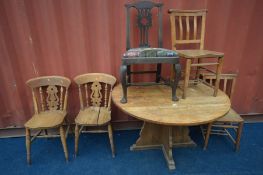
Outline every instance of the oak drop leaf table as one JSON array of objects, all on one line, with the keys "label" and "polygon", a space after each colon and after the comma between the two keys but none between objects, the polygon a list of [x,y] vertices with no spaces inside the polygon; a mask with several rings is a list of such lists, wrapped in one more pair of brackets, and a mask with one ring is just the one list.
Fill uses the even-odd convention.
[{"label": "oak drop leaf table", "polygon": [[[219,89],[217,97],[212,96],[214,91],[212,88],[200,83],[201,84],[189,86],[187,90],[188,97],[185,99],[181,99],[176,102],[172,101],[170,97],[171,92],[171,88],[163,85],[149,86],[133,86],[128,89],[128,94],[129,102],[123,105],[119,100],[122,96],[122,88],[120,84],[114,88],[112,95],[113,101],[117,106],[119,108],[126,113],[140,120],[144,120],[144,123],[140,133],[140,136],[134,145],[131,146],[131,150],[138,150],[158,148],[162,148],[169,170],[175,170],[175,163],[173,159],[172,149],[173,147],[188,146],[193,146],[196,144],[190,139],[188,126],[203,124],[211,122],[219,118],[228,112],[230,108],[230,101],[227,95]],[[178,88],[176,94],[178,97],[182,96],[182,90]]]}]

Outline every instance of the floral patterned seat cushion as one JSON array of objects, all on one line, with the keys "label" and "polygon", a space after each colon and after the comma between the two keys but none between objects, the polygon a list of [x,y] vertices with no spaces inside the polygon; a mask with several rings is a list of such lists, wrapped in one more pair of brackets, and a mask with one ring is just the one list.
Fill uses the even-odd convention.
[{"label": "floral patterned seat cushion", "polygon": [[178,55],[175,51],[162,48],[134,48],[130,49],[123,54],[123,56],[127,58],[128,57],[174,57]]}]

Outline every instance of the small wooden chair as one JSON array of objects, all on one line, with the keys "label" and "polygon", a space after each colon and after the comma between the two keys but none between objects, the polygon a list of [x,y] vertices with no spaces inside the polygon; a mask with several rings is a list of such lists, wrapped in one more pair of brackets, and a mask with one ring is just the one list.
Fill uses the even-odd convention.
[{"label": "small wooden chair", "polygon": [[[26,83],[30,88],[31,86],[32,91],[34,110],[35,113],[31,119],[25,123],[26,138],[27,161],[29,165],[31,163],[30,152],[31,144],[34,139],[38,137],[56,137],[56,135],[52,135],[48,134],[47,129],[55,128],[59,128],[60,136],[62,143],[66,160],[68,162],[68,153],[66,141],[66,137],[68,132],[69,124],[67,128],[66,134],[65,134],[63,126],[65,122],[65,118],[67,114],[67,108],[68,88],[71,82],[68,78],[63,77],[59,76],[42,76],[44,77],[39,77],[28,80]],[[34,135],[31,139],[31,130],[40,130]],[[40,135],[44,130],[45,134]]]},{"label": "small wooden chair", "polygon": [[[243,126],[244,122],[243,118],[236,112],[231,108],[228,113],[214,122],[208,124],[208,125],[206,129],[202,126],[201,125],[201,130],[204,138],[205,140],[204,149],[206,149],[209,141],[210,134],[221,135],[227,135],[232,140],[235,145],[236,152],[237,150],[238,152],[240,145],[240,140]],[[220,82],[222,86],[222,90],[229,96],[230,100],[231,100],[234,90],[234,88],[236,80],[236,74],[221,74]],[[200,78],[204,81],[203,82],[209,86],[214,86],[216,80],[216,76],[213,74],[206,74],[202,73],[204,74],[200,74]],[[234,129],[234,131],[236,135],[236,139],[235,140],[233,136],[229,130],[230,128]]]},{"label": "small wooden chair", "polygon": [[116,78],[110,75],[101,73],[90,73],[86,74],[80,75],[74,78],[74,81],[78,84],[79,90],[80,105],[81,109],[75,120],[75,155],[79,154],[78,153],[78,144],[80,133],[83,132],[83,128],[89,126],[102,126],[107,125],[108,129],[108,132],[113,158],[115,155],[112,127],[110,122],[111,120],[111,95],[113,86],[116,82]]},{"label": "small wooden chair", "polygon": [[[172,44],[172,49],[178,53],[180,57],[186,59],[186,63],[184,81],[182,98],[186,98],[186,92],[189,82],[191,71],[191,67],[197,67],[196,75],[196,79],[195,83],[198,82],[199,75],[200,73],[200,69],[203,69],[209,72],[213,73],[215,72],[203,66],[216,66],[216,72],[215,70],[216,79],[213,96],[216,96],[218,91],[220,75],[223,64],[223,60],[224,54],[219,52],[204,50],[205,25],[206,17],[207,10],[180,10],[170,9],[168,12],[170,15],[171,30]],[[178,45],[182,45],[195,46],[199,45],[199,49],[179,50],[177,48]],[[200,61],[209,58],[216,58],[218,62],[208,62]],[[197,63],[194,61],[197,60]]]}]

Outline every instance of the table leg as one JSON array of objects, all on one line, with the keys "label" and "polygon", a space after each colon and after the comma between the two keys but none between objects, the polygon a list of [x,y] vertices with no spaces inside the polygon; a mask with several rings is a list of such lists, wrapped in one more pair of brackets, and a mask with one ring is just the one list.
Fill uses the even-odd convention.
[{"label": "table leg", "polygon": [[123,95],[121,100],[119,101],[122,103],[127,103],[127,82],[126,78],[127,72],[127,65],[121,65],[120,70],[120,76],[122,85]]},{"label": "table leg", "polygon": [[181,65],[179,64],[173,64],[173,70],[175,70],[175,77],[174,81],[172,85],[172,100],[174,101],[178,101],[178,99],[176,95],[176,89],[180,80],[181,76]]},{"label": "table leg", "polygon": [[168,167],[171,171],[175,169],[175,165],[172,154],[172,148],[175,147],[192,147],[197,145],[191,140],[191,139],[189,135],[189,131],[188,127],[167,126],[155,124],[144,122],[144,124],[142,128],[140,133],[140,137],[138,139],[135,144],[132,145],[130,149],[133,150],[140,150],[151,149],[162,148]]},{"label": "table leg", "polygon": [[186,97],[186,90],[187,90],[190,77],[191,65],[191,59],[186,59],[185,75],[183,90],[183,94],[182,98],[185,99]]},{"label": "table leg", "polygon": [[220,77],[222,69],[223,63],[223,57],[219,58],[218,59],[218,63],[216,71],[216,80],[214,90],[214,94],[213,94],[216,98],[218,90],[219,89]]},{"label": "table leg", "polygon": [[[162,131],[162,135],[163,137],[161,137],[162,141],[162,150],[167,163],[167,165],[169,169],[170,170],[174,170],[175,168],[175,163],[173,159],[173,155],[172,151],[173,145],[172,128],[173,127],[167,126],[165,127],[163,127]],[[165,135],[167,137],[164,137]]]}]

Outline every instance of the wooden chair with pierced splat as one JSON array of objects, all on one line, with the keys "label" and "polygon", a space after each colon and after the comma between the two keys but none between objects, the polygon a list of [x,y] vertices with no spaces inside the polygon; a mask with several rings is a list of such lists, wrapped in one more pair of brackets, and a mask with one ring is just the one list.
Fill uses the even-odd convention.
[{"label": "wooden chair with pierced splat", "polygon": [[[231,108],[230,108],[229,112],[222,117],[215,121],[216,122],[209,123],[207,127],[201,126],[201,130],[203,135],[203,137],[205,140],[204,149],[206,149],[208,145],[209,138],[211,134],[220,135],[224,135],[228,136],[235,145],[236,152],[237,150],[238,152],[240,145],[240,140],[242,132],[244,121],[242,117],[236,112]],[[229,97],[231,101],[236,81],[236,74],[221,74],[220,83],[221,86],[222,84],[222,89]],[[203,81],[203,82],[209,86],[214,86],[215,84],[216,78],[214,74],[208,74],[202,73],[201,72],[200,77]],[[229,130],[229,129],[233,129],[236,136],[235,140],[234,137]]]},{"label": "wooden chair with pierced splat", "polygon": [[78,85],[79,90],[80,106],[80,110],[75,120],[75,155],[79,154],[78,153],[78,144],[80,133],[84,132],[84,127],[100,126],[104,126],[106,125],[108,129],[107,129],[111,147],[112,155],[115,158],[115,154],[113,138],[113,133],[111,123],[111,96],[113,87],[116,82],[116,78],[110,75],[101,73],[89,73],[87,74],[80,75],[74,78],[74,80]]},{"label": "wooden chair with pierced splat", "polygon": [[[66,139],[69,127],[69,124],[67,127],[66,133],[65,133],[63,124],[65,124],[65,118],[67,114],[67,108],[68,88],[71,82],[68,78],[59,76],[42,76],[44,77],[39,77],[28,80],[26,83],[32,90],[33,101],[34,109],[34,114],[32,118],[25,123],[26,136],[26,140],[27,160],[28,164],[31,164],[30,151],[32,141],[36,138],[58,137],[60,137],[62,142],[64,153],[67,162],[68,160],[68,152],[67,148]],[[60,135],[53,135],[48,133],[48,129],[52,129],[53,128],[59,128]],[[31,137],[31,130],[39,130],[35,135]],[[44,130],[44,134],[40,134],[43,132]]]},{"label": "wooden chair with pierced splat", "polygon": [[[160,3],[147,0],[147,1],[141,0],[143,1],[137,1],[125,4],[126,12],[126,51],[123,55],[120,70],[120,77],[122,85],[123,95],[121,99],[121,103],[128,103],[127,94],[127,90],[129,86],[138,86],[159,85],[163,84],[172,87],[172,100],[175,101],[179,100],[176,95],[176,90],[181,74],[181,67],[178,54],[172,50],[164,49],[163,46],[162,17],[162,13],[163,3]],[[162,64],[169,64],[173,67],[173,71],[171,74],[175,77],[173,81],[169,81],[162,77],[161,76],[161,72]],[[155,74],[155,82],[138,82],[132,81],[132,75],[139,75],[142,74]],[[137,71],[132,69],[133,66],[139,64],[155,64],[157,65],[155,70],[143,70]],[[158,33],[157,43],[150,39],[150,35],[151,31],[154,32],[154,28],[157,29]],[[140,37],[138,41],[134,40],[133,33],[137,31],[139,33],[138,37]]]},{"label": "wooden chair with pierced splat", "polygon": [[[191,67],[196,67],[197,69],[195,79],[195,85],[198,81],[199,77],[201,68],[216,75],[216,79],[213,96],[217,96],[217,93],[219,85],[219,81],[222,68],[223,64],[223,60],[224,54],[222,53],[208,50],[204,50],[205,25],[206,19],[206,15],[207,11],[206,9],[202,10],[181,10],[171,9],[167,12],[170,14],[171,31],[172,45],[172,49],[175,50],[182,59],[186,59],[186,63],[184,75],[183,93],[182,98],[186,98],[186,93],[189,82],[191,71]],[[187,47],[195,46],[193,47],[200,46],[196,48],[198,49],[179,50],[177,46],[189,46]],[[216,66],[215,72],[206,66]],[[218,60],[216,61],[212,61],[211,58]]]}]

